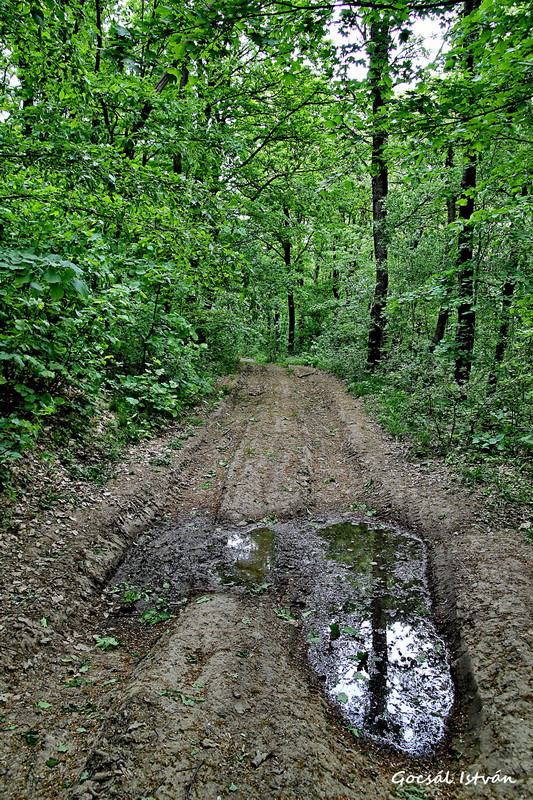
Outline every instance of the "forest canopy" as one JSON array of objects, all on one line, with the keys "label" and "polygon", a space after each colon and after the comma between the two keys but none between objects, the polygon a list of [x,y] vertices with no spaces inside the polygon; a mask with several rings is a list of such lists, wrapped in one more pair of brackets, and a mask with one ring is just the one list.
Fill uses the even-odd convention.
[{"label": "forest canopy", "polygon": [[[414,454],[468,452],[473,479],[512,463],[515,477],[523,474],[532,445],[532,280],[533,6],[525,0],[375,0],[337,3],[243,0],[163,2],[156,0],[44,0],[34,3],[0,0],[2,103],[0,111],[0,385],[0,458],[4,483],[25,450],[43,435],[81,436],[111,408],[119,435],[126,439],[145,433],[212,389],[214,375],[233,369],[240,356],[312,364],[338,373],[356,394],[366,397],[390,432],[414,441]],[[434,30],[439,52],[428,53],[418,31]]]}]

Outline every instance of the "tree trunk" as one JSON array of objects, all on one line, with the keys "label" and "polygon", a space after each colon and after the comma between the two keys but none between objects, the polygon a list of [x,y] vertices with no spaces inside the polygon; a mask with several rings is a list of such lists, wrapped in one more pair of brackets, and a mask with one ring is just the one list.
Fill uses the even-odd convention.
[{"label": "tree trunk", "polygon": [[[295,338],[295,309],[294,294],[292,288],[288,292],[287,300],[288,302],[288,354],[294,354]],[[291,246],[290,242],[284,242],[283,244],[284,262],[287,268],[287,272],[290,282],[291,280],[290,270],[291,266]]]},{"label": "tree trunk", "polygon": [[497,370],[503,361],[504,356],[507,345],[511,319],[510,310],[516,285],[514,277],[508,277],[503,287],[502,294],[500,324],[498,334],[497,342],[494,354],[494,365],[488,379],[488,386],[494,390],[497,383]]},{"label": "tree trunk", "polygon": [[388,289],[388,258],[387,235],[385,228],[387,211],[385,205],[388,193],[388,167],[385,156],[385,149],[387,142],[387,134],[383,127],[383,115],[387,102],[383,80],[388,71],[389,47],[390,39],[388,22],[378,19],[371,23],[370,40],[368,47],[369,63],[369,81],[371,89],[374,132],[372,138],[372,154],[371,158],[372,180],[372,202],[374,254],[376,267],[376,278],[374,294],[370,312],[370,326],[367,349],[367,365],[370,370],[374,370],[381,362],[386,322],[385,313]]},{"label": "tree trunk", "polygon": [[101,5],[100,0],[95,0],[96,22],[96,50],[94,71],[96,75],[100,72],[101,60],[101,55],[103,44],[102,28]]},{"label": "tree trunk", "polygon": [[[288,309],[288,335],[287,348],[290,355],[294,354],[295,338],[295,305],[291,270],[292,268],[292,249],[289,237],[282,242],[284,263],[286,267],[286,273],[290,288],[287,295]],[[290,213],[288,206],[284,206],[283,211],[285,218],[285,227],[289,227]]]},{"label": "tree trunk", "polygon": [[[474,290],[475,272],[473,256],[473,228],[470,221],[475,209],[476,171],[476,153],[471,148],[464,153],[464,167],[461,188],[461,201],[459,205],[459,218],[462,222],[458,240],[458,286],[460,302],[458,308],[458,324],[455,341],[456,345],[455,379],[458,384],[463,385],[468,382],[470,376],[475,338],[476,315],[474,301]],[[473,51],[469,47],[465,61],[465,70],[467,77],[473,77],[474,61]],[[464,18],[468,17],[479,7],[481,0],[464,0]]]},{"label": "tree trunk", "polygon": [[[179,92],[178,97],[181,97],[183,89],[185,88],[189,80],[189,71],[186,65],[183,63],[181,70],[179,86]],[[183,173],[183,158],[181,152],[176,152],[173,157],[173,173],[180,175]]]},{"label": "tree trunk", "polygon": [[473,229],[470,223],[475,207],[474,193],[476,186],[476,154],[468,152],[465,156],[466,163],[463,174],[461,198],[463,202],[459,209],[459,218],[464,224],[460,231],[458,244],[459,250],[457,262],[458,270],[458,286],[460,302],[458,309],[458,324],[456,336],[456,348],[455,379],[458,384],[463,384],[469,381],[475,337],[476,314],[474,307],[474,283],[475,273],[473,257]]},{"label": "tree trunk", "polygon": [[335,299],[338,300],[340,299],[339,288],[339,270],[335,268],[332,271],[332,292]]},{"label": "tree trunk", "polygon": [[295,312],[294,293],[289,290],[288,297],[288,352],[290,355],[294,354],[295,342]]},{"label": "tree trunk", "polygon": [[[510,272],[505,281],[502,291],[500,323],[494,355],[494,365],[488,379],[488,385],[492,390],[496,386],[498,378],[498,367],[502,364],[507,346],[511,321],[511,316],[510,312],[513,296],[516,288],[517,274],[520,256],[516,245],[511,249],[510,260]],[[528,187],[526,183],[522,188],[521,193],[521,197],[527,197],[528,193]]]},{"label": "tree trunk", "polygon": [[[447,296],[440,308],[434,334],[431,341],[430,348],[430,352],[433,352],[436,346],[441,342],[444,337],[450,313],[448,298]],[[456,197],[452,194],[447,200],[447,222],[449,226],[456,221]],[[451,169],[453,166],[453,147],[450,146],[447,153],[445,164],[446,168]],[[450,292],[448,288],[447,294]]]}]

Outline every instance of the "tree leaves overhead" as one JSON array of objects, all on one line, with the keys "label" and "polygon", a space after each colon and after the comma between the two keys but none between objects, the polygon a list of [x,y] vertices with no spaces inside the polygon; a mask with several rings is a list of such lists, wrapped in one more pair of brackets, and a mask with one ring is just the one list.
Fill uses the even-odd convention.
[{"label": "tree leaves overhead", "polygon": [[[455,258],[465,225],[472,231],[476,322],[472,386],[496,375],[506,420],[512,386],[526,393],[523,365],[531,348],[528,271],[531,248],[531,161],[533,72],[533,12],[526,0],[485,0],[465,16],[458,0],[372,0],[350,4],[246,0],[154,2],[0,0],[0,28],[3,93],[0,111],[0,279],[3,450],[7,461],[36,435],[42,415],[57,415],[75,389],[90,411],[103,391],[120,415],[144,426],[150,415],[173,416],[185,402],[208,389],[210,373],[233,365],[238,354],[252,350],[273,358],[285,351],[290,335],[294,351],[360,378],[365,370],[375,258],[372,241],[378,231],[388,244],[389,294],[382,310],[384,337],[379,370],[404,376],[405,363],[436,380],[451,381],[459,293]],[[371,144],[378,133],[383,139],[381,156],[389,171],[389,193],[381,198],[384,213],[377,219],[371,186],[377,170]],[[441,49],[430,64],[418,39],[421,20],[441,38]],[[477,185],[460,188],[467,152],[477,161]],[[446,329],[434,348],[434,326],[446,317]],[[378,50],[374,34],[380,25],[388,47]],[[494,424],[480,413],[473,425]],[[460,211],[472,200],[468,221]],[[515,428],[526,424],[513,410]]]}]

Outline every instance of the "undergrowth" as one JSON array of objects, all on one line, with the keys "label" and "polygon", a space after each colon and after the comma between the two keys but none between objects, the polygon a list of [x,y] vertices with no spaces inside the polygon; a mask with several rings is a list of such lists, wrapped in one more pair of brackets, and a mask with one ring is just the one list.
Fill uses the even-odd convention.
[{"label": "undergrowth", "polygon": [[533,448],[533,386],[529,379],[514,377],[510,371],[496,387],[487,387],[486,376],[474,374],[467,391],[445,376],[450,373],[441,364],[436,368],[428,363],[414,362],[410,365],[396,365],[388,372],[368,373],[363,367],[362,349],[352,345],[349,350],[313,347],[306,353],[278,358],[276,363],[285,366],[308,365],[329,371],[347,381],[349,392],[363,400],[366,411],[391,435],[409,444],[409,457],[419,460],[441,457],[460,482],[486,494],[489,504],[495,507],[505,504],[527,506],[532,503],[531,488],[533,480],[532,452]]}]

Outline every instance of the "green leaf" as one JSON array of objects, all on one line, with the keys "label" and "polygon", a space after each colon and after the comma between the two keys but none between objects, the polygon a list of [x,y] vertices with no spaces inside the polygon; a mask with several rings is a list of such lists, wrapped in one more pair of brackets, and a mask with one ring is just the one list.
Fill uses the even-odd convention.
[{"label": "green leaf", "polygon": [[348,696],[343,692],[342,692],[337,695],[337,699],[340,703],[345,704],[348,702]]},{"label": "green leaf", "polygon": [[115,649],[120,646],[120,642],[113,637],[103,637],[101,638],[97,638],[95,646],[103,650],[111,650]]},{"label": "green leaf", "polygon": [[21,735],[29,745],[35,745],[38,741],[40,734],[40,732],[36,730],[32,730],[22,733]]},{"label": "green leaf", "polygon": [[51,703],[44,701],[37,701],[36,705],[40,708],[43,709],[47,709],[51,707],[52,705]]},{"label": "green leaf", "polygon": [[340,627],[338,623],[333,623],[329,625],[330,633],[330,638],[333,640],[338,639],[340,636]]},{"label": "green leaf", "polygon": [[64,295],[64,288],[60,285],[52,285],[50,289],[50,296],[51,300],[55,302],[61,299]]},{"label": "green leaf", "polygon": [[33,6],[30,10],[30,14],[35,23],[41,28],[44,24],[44,15],[43,11],[39,7]]},{"label": "green leaf", "polygon": [[57,284],[62,282],[62,277],[61,273],[55,270],[51,266],[45,270],[43,276],[44,280],[49,284]]},{"label": "green leaf", "polygon": [[84,299],[87,299],[89,296],[89,290],[88,286],[85,281],[75,277],[72,281],[72,285],[76,291],[78,295]]}]

